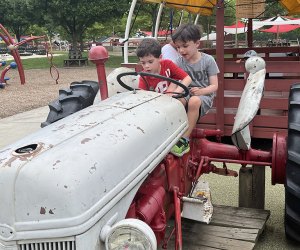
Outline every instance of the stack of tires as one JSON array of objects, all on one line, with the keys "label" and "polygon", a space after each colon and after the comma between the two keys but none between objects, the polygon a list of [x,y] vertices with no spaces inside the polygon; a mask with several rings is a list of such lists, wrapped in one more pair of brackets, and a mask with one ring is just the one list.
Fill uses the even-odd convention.
[{"label": "stack of tires", "polygon": [[69,89],[63,89],[59,90],[59,97],[48,105],[50,110],[46,121],[41,123],[41,127],[44,127],[50,124],[68,116],[93,104],[96,95],[99,90],[99,86],[97,82],[93,81],[84,81],[80,82],[72,82]]},{"label": "stack of tires", "polygon": [[300,83],[292,85],[290,92],[289,101],[288,128],[288,133],[287,146],[288,150],[287,154],[286,175],[285,200],[285,230],[287,238],[298,241],[300,242]]}]

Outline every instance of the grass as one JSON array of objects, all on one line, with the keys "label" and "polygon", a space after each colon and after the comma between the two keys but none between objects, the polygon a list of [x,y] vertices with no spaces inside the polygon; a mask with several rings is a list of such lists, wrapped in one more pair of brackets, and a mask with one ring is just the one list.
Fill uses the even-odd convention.
[{"label": "grass", "polygon": [[[48,58],[42,57],[44,58],[30,58],[22,60],[22,63],[25,70],[28,69],[42,69],[49,68],[50,66],[50,61]],[[58,68],[60,68],[64,67],[64,60],[69,58],[68,57],[68,52],[63,52],[59,51],[61,52],[55,52],[56,56],[53,56],[52,63]],[[123,58],[120,54],[120,56],[114,55],[110,55],[109,58],[105,64],[105,66],[111,68],[115,68],[120,67],[122,62],[123,62]],[[137,62],[137,57],[135,56],[129,56],[129,62],[133,63]],[[88,53],[87,52],[83,52],[82,56],[84,57],[88,57]],[[87,67],[95,67],[94,63],[89,62],[89,66]],[[8,64],[12,61],[7,61]]]}]

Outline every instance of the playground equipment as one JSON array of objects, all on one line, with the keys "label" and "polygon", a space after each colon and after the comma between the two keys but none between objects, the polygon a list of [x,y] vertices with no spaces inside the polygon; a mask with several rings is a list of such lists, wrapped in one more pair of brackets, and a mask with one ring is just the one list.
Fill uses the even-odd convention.
[{"label": "playground equipment", "polygon": [[[2,71],[0,79],[0,88],[4,88],[6,84],[9,79],[8,77],[5,77],[5,75],[10,69],[14,69],[17,68],[17,64],[15,62],[11,62],[10,65],[9,65]],[[0,64],[0,66],[5,66],[6,64],[5,60],[4,62],[3,60]]]},{"label": "playground equipment", "polygon": [[[25,84],[25,75],[24,70],[18,49],[19,46],[28,42],[38,39],[45,39],[45,36],[32,36],[25,39],[19,42],[15,42],[9,33],[4,27],[1,23],[0,25],[0,36],[3,40],[7,46],[11,54],[14,58],[16,64],[18,68],[19,75],[21,84]],[[53,57],[52,53],[51,44],[50,45],[50,55],[47,53],[50,64],[50,73],[52,78],[58,83],[59,74],[57,68],[54,66],[52,61]],[[53,73],[54,69],[57,73],[57,74],[56,78],[53,77],[54,71]]]}]

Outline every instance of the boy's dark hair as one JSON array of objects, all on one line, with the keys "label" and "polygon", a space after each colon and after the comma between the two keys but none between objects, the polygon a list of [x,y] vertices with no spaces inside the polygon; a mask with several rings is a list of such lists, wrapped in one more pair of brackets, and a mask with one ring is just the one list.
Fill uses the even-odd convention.
[{"label": "boy's dark hair", "polygon": [[142,57],[150,55],[152,55],[156,58],[159,58],[161,54],[161,46],[158,41],[152,38],[144,38],[138,46],[136,50],[137,57]]},{"label": "boy's dark hair", "polygon": [[193,41],[195,42],[201,39],[201,34],[200,27],[196,25],[192,24],[183,24],[176,29],[175,33],[173,33],[172,38],[173,42],[180,41],[184,42]]}]

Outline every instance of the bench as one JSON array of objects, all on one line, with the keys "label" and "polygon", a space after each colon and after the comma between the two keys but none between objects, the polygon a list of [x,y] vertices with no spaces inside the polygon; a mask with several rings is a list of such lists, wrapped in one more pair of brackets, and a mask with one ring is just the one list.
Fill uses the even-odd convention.
[{"label": "bench", "polygon": [[65,67],[80,66],[87,66],[88,64],[88,58],[80,58],[78,59],[65,59],[64,61],[64,65]]},{"label": "bench", "polygon": [[[250,124],[250,129],[252,138],[265,138],[272,139],[275,131],[287,135],[288,120],[289,92],[291,84],[300,83],[300,55],[299,47],[258,47],[253,49],[263,57],[266,63],[266,75],[264,93],[260,105],[260,109],[258,114],[254,118]],[[246,83],[246,79],[244,79],[245,67],[245,62],[237,63],[237,60],[243,57],[243,54],[252,48],[236,48],[232,49],[224,49],[224,53],[228,56],[224,59],[224,75],[219,74],[219,89],[212,108],[209,113],[200,119],[198,126],[207,129],[219,129],[223,131],[225,136],[230,136],[232,131],[234,120],[242,92]],[[215,50],[203,50],[204,52],[215,55]]]},{"label": "bench", "polygon": [[88,64],[88,58],[84,58],[83,59],[82,54],[80,50],[73,51],[75,50],[69,50],[69,58],[64,60],[64,65],[65,67],[80,66],[87,66]]}]

